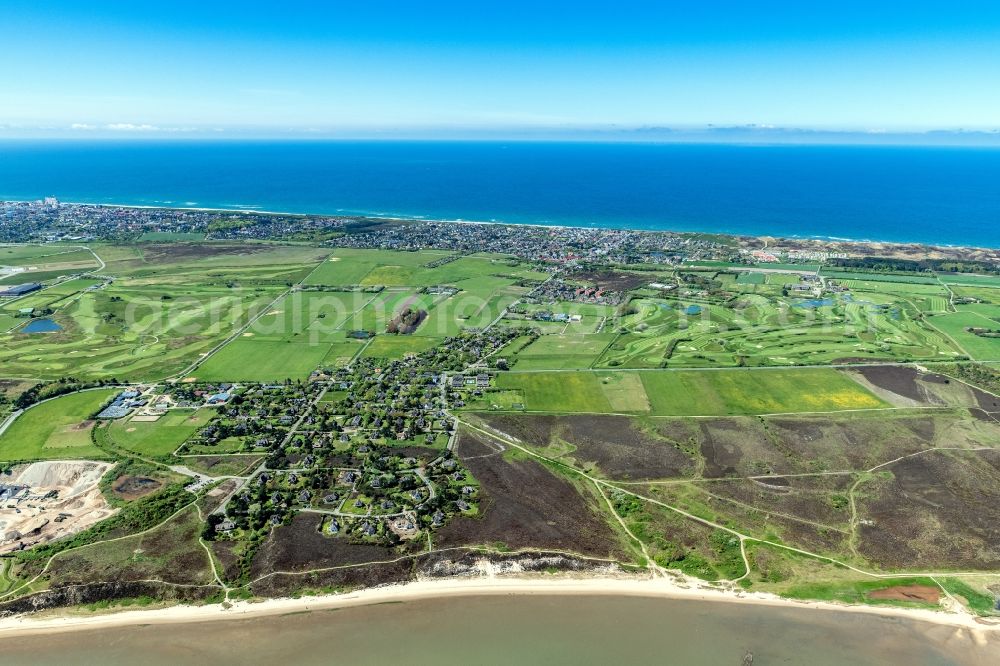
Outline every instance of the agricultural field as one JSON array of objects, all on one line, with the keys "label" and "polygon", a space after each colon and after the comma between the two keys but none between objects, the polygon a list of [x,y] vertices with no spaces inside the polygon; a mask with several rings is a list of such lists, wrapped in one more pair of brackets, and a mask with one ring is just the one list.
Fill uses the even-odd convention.
[{"label": "agricultural field", "polygon": [[0,437],[0,461],[22,461],[56,459],[104,458],[108,455],[96,447],[91,440],[91,430],[95,424],[92,418],[116,391],[112,389],[100,389],[64,395],[38,404],[25,410]]},{"label": "agricultural field", "polygon": [[560,413],[637,413],[658,416],[696,416],[793,412],[833,412],[843,410],[881,409],[890,406],[847,375],[832,369],[806,369],[772,370],[596,371],[562,372],[520,372],[501,375],[497,378],[497,389],[519,392],[526,411]]}]

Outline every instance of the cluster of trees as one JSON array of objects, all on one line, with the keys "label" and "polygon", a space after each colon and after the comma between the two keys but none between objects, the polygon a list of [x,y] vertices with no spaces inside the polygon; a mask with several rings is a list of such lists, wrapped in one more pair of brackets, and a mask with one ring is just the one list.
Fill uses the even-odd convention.
[{"label": "cluster of trees", "polygon": [[937,259],[927,259],[915,260],[879,257],[853,257],[829,259],[829,266],[846,269],[856,269],[873,272],[924,272],[979,273],[1000,274],[1000,266],[988,262],[971,260]]},{"label": "cluster of trees", "polygon": [[953,374],[960,379],[993,392],[1000,392],[1000,370],[984,365],[975,363],[965,363],[954,366]]},{"label": "cluster of trees", "polygon": [[980,337],[991,338],[1000,338],[1000,329],[996,329],[980,327],[967,327],[966,331]]},{"label": "cluster of trees", "polygon": [[420,309],[415,309],[407,307],[389,322],[387,329],[387,333],[394,334],[410,334],[415,331],[427,316],[427,311]]},{"label": "cluster of trees", "polygon": [[83,389],[118,384],[117,379],[109,379],[85,381],[78,380],[72,377],[64,377],[56,381],[37,384],[21,393],[13,402],[16,409],[24,409],[38,402]]}]

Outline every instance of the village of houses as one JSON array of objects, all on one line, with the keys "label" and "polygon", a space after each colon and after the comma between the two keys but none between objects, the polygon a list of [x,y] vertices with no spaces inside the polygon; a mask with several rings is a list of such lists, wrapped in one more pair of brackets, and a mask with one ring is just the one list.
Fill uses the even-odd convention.
[{"label": "village of houses", "polygon": [[[320,529],[329,536],[348,536],[352,541],[393,545],[442,526],[455,514],[475,515],[478,509],[479,486],[452,454],[457,424],[447,411],[479,396],[490,386],[492,374],[486,360],[494,353],[520,334],[518,330],[496,329],[483,333],[465,334],[446,340],[442,346],[396,361],[358,360],[350,367],[316,371],[309,380],[271,384],[183,382],[129,386],[117,393],[96,416],[98,420],[150,424],[173,413],[210,412],[208,420],[170,455],[159,460],[191,478],[188,489],[196,492],[215,485],[227,495],[208,519],[207,537],[219,540],[241,539],[286,523],[298,512],[316,513],[322,520]],[[210,456],[257,456],[261,463],[244,475],[211,476],[185,467],[185,458]]]}]

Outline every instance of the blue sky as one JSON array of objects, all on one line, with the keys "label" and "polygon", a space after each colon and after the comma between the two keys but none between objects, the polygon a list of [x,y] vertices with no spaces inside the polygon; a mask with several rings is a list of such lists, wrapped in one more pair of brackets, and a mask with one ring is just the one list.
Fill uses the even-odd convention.
[{"label": "blue sky", "polygon": [[1000,128],[1000,2],[776,2],[536,2],[270,2],[186,1],[102,2],[5,0],[0,6],[0,135],[213,134],[330,136],[464,132],[469,133],[753,125],[872,132]]}]

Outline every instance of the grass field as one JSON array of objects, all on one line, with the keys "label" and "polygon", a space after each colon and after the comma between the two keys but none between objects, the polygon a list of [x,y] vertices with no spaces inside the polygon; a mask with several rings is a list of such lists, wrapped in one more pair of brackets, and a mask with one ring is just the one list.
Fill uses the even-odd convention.
[{"label": "grass field", "polygon": [[766,274],[758,272],[742,272],[737,275],[735,282],[739,284],[759,285],[765,283]]},{"label": "grass field", "polygon": [[89,251],[76,245],[65,245],[58,243],[39,245],[13,245],[0,247],[0,265],[22,266],[71,261],[86,255],[93,259]]},{"label": "grass field", "polygon": [[[384,286],[388,288],[364,308],[349,317],[344,324],[345,328],[363,328],[380,332],[393,314],[406,305],[428,310],[428,319],[415,333],[420,336],[443,337],[457,334],[464,328],[486,326],[528,289],[514,285],[520,279],[542,280],[549,276],[534,270],[529,264],[508,258],[489,255],[462,256],[436,266],[430,265],[453,255],[440,251],[400,252],[338,248],[307,280],[307,284],[339,286],[351,285]],[[423,287],[448,286],[458,290],[457,294],[449,296],[420,293]]]},{"label": "grass field", "polygon": [[521,370],[542,368],[547,369],[580,369],[590,367],[615,337],[615,333],[600,333],[602,334],[566,335],[543,335],[517,354],[517,368]]},{"label": "grass field", "polygon": [[[772,262],[767,262],[754,265],[754,268],[765,269],[773,271],[816,272],[821,268],[818,264],[804,264]],[[705,268],[728,269],[746,269],[747,265],[724,261],[702,260],[696,260],[694,261],[685,261],[684,268]]]},{"label": "grass field", "polygon": [[939,278],[941,282],[951,285],[957,285],[978,286],[1000,288],[1000,275],[953,274],[947,273],[940,273]]},{"label": "grass field", "polygon": [[358,353],[365,345],[365,341],[355,340],[342,340],[331,344],[323,361],[323,366],[336,367],[341,367],[347,365]]},{"label": "grass field", "polygon": [[94,423],[88,421],[108,399],[116,393],[116,389],[101,389],[70,394],[41,403],[24,411],[0,438],[0,460],[7,461],[57,459],[104,458],[108,455],[93,445],[90,430]]},{"label": "grass field", "polygon": [[422,352],[436,345],[438,341],[433,338],[413,335],[398,335],[384,334],[376,337],[365,349],[362,356],[395,360],[403,358],[407,354]]},{"label": "grass field", "polygon": [[154,422],[144,422],[129,420],[120,420],[113,422],[109,429],[109,437],[121,448],[146,456],[166,456],[171,454],[187,439],[207,423],[215,414],[215,410],[206,408],[198,410],[188,409],[171,410]]},{"label": "grass field", "polygon": [[5,333],[18,326],[19,326],[25,322],[24,318],[19,318],[11,314],[4,312],[0,312],[0,333]]},{"label": "grass field", "polygon": [[50,566],[54,575],[76,581],[125,581],[155,579],[178,584],[210,584],[213,578],[209,556],[197,540],[203,524],[195,507],[188,507],[164,523],[147,532],[115,540],[104,541],[89,547],[60,553]]},{"label": "grass field", "polygon": [[57,308],[66,303],[68,298],[73,296],[102,282],[98,280],[89,278],[76,278],[57,283],[51,286],[22,298],[14,300],[4,305],[2,309],[9,312],[15,312],[21,309],[30,307],[38,309],[49,308]]},{"label": "grass field", "polygon": [[1000,304],[1000,289],[995,286],[985,286],[955,285],[950,287],[955,296],[959,298],[971,298],[986,304]]},{"label": "grass field", "polygon": [[92,248],[107,264],[104,274],[113,275],[119,280],[126,279],[128,286],[157,285],[167,287],[200,285],[232,288],[236,283],[243,287],[263,285],[286,288],[304,278],[329,256],[330,249],[298,245],[285,245],[250,242],[161,243],[149,242],[126,245],[93,244]]},{"label": "grass field", "polygon": [[852,271],[823,268],[820,272],[825,277],[838,280],[859,280],[877,282],[894,282],[910,284],[938,284],[937,276],[931,275],[903,274],[883,273],[872,273],[856,271]]},{"label": "grass field", "polygon": [[44,282],[56,279],[66,274],[65,270],[54,269],[56,270],[43,270],[24,272],[6,276],[0,279],[0,285],[12,285],[21,284],[27,282]]},{"label": "grass field", "polygon": [[339,248],[306,280],[307,284],[341,286],[365,284],[391,286],[417,284],[412,277],[413,273],[423,265],[448,255],[450,253],[438,251],[418,252],[404,252],[343,248]]},{"label": "grass field", "polygon": [[328,342],[343,336],[341,329],[351,314],[359,310],[372,299],[373,295],[361,292],[321,292],[297,291],[288,295],[256,320],[248,329],[249,337],[268,340],[287,340],[299,342]]},{"label": "grass field", "polygon": [[330,349],[330,344],[318,344],[240,338],[228,344],[195,370],[193,376],[202,381],[283,381],[287,379],[306,379],[312,371],[322,365]]},{"label": "grass field", "polygon": [[520,372],[500,375],[497,379],[497,388],[520,393],[526,410],[559,413],[632,413],[656,416],[700,416],[848,410],[884,408],[888,405],[847,376],[834,369],[816,369],[677,371],[641,371]]},{"label": "grass field", "polygon": [[979,336],[965,329],[970,327],[977,328],[1000,329],[1000,323],[990,317],[983,311],[974,311],[966,309],[976,306],[960,306],[958,312],[934,316],[928,319],[932,325],[955,340],[974,360],[989,361],[1000,360],[1000,338],[991,338]]}]

